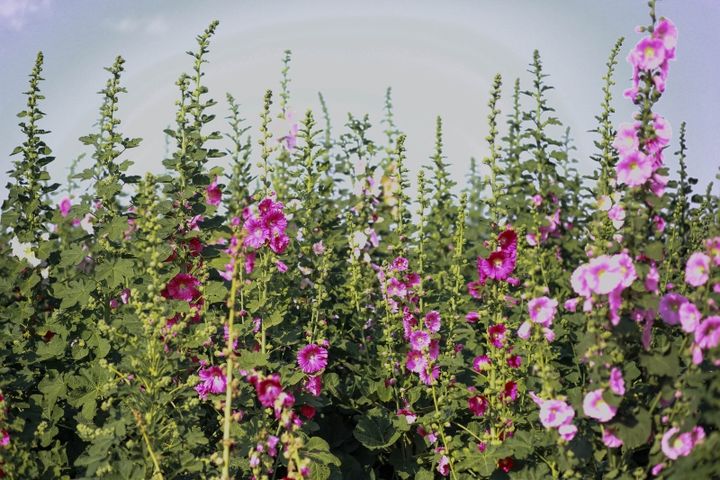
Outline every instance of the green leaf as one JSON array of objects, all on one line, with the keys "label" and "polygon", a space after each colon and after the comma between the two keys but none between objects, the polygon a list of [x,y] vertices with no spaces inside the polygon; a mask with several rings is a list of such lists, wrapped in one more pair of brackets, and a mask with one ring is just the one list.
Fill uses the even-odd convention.
[{"label": "green leaf", "polygon": [[613,428],[618,437],[623,440],[623,448],[626,450],[632,450],[647,443],[651,433],[652,421],[648,411],[644,409],[640,409],[635,415],[626,417],[613,424]]},{"label": "green leaf", "polygon": [[401,434],[394,424],[389,418],[387,414],[383,414],[379,409],[373,409],[359,419],[353,434],[357,440],[370,450],[379,449],[388,447],[397,441]]}]

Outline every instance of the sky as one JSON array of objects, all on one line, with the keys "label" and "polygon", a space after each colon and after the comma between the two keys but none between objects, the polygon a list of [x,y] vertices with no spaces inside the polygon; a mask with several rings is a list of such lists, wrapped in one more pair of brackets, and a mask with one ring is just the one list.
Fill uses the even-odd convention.
[{"label": "sky", "polygon": [[[443,116],[445,149],[453,178],[462,184],[469,171],[469,157],[481,158],[488,153],[485,141],[488,92],[494,75],[499,72],[504,78],[503,117],[509,112],[512,84],[517,76],[529,87],[528,65],[536,48],[540,50],[549,84],[554,86],[548,97],[560,120],[571,129],[581,172],[592,172],[593,130],[601,99],[602,76],[610,49],[618,37],[626,37],[616,76],[614,122],[627,121],[635,108],[621,93],[628,86],[631,72],[624,58],[640,37],[634,26],[648,23],[646,0],[395,0],[351,2],[343,0],[216,0],[208,2],[158,0],[151,2],[136,0],[0,0],[0,199],[5,198],[6,171],[11,167],[10,151],[22,141],[15,114],[24,108],[24,93],[36,53],[41,49],[45,56],[42,109],[47,115],[41,126],[53,132],[45,137],[58,159],[48,167],[54,180],[63,181],[72,160],[87,150],[77,139],[93,130],[107,73],[103,69],[121,54],[127,62],[122,82],[129,92],[121,97],[119,113],[123,135],[145,139],[126,158],[135,161],[134,172],[159,171],[165,151],[164,128],[173,123],[178,75],[191,69],[191,58],[183,52],[196,49],[195,38],[214,18],[221,22],[212,41],[205,78],[212,97],[220,102],[213,110],[220,119],[227,114],[225,92],[233,93],[250,125],[258,127],[264,90],[270,88],[278,93],[283,50],[292,50],[290,107],[300,115],[310,107],[320,116],[317,92],[324,93],[336,132],[341,131],[348,112],[358,115],[368,113],[376,127],[375,138],[383,139],[381,121],[386,87],[392,87],[395,121],[407,135],[408,162],[412,176],[433,153],[435,117]],[[680,121],[688,122],[689,170],[703,185],[715,178],[720,162],[716,141],[720,126],[719,62],[713,45],[720,44],[720,0],[658,0],[658,14],[672,18],[680,32],[677,59],[671,66],[667,91],[656,108],[675,127],[671,152],[676,150]],[[226,132],[224,123],[215,127]],[[675,158],[666,160],[674,168]]]}]

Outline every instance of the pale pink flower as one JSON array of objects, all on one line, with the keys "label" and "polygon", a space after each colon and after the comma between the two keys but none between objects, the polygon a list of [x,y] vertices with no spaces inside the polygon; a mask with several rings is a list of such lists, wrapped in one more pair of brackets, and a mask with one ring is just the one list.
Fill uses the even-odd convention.
[{"label": "pale pink flower", "polygon": [[571,312],[575,312],[577,308],[577,305],[580,299],[578,297],[574,297],[576,298],[569,299],[565,301],[563,306],[567,311]]},{"label": "pale pink flower", "polygon": [[415,373],[419,373],[427,369],[427,359],[425,355],[421,352],[416,350],[411,350],[407,353],[406,360],[406,365],[407,369]]},{"label": "pale pink flower", "polygon": [[663,41],[655,38],[646,37],[640,40],[628,56],[628,62],[632,64],[636,69],[645,70],[652,70],[658,68],[664,61],[666,56],[666,52]]},{"label": "pale pink flower", "polygon": [[605,445],[610,448],[617,448],[623,445],[623,441],[615,435],[612,430],[605,428],[607,429],[603,429],[602,440]]},{"label": "pale pink flower", "polygon": [[450,471],[450,464],[449,459],[446,455],[442,455],[439,461],[438,460],[437,470],[441,475],[445,477],[449,475]]},{"label": "pale pink flower", "polygon": [[610,374],[610,378],[609,380],[610,388],[616,395],[623,396],[625,393],[625,384],[622,372],[618,367],[612,367]]},{"label": "pale pink flower", "polygon": [[547,342],[551,343],[553,342],[555,338],[555,334],[553,330],[547,327],[543,327],[543,334]]},{"label": "pale pink flower", "polygon": [[410,344],[414,350],[422,351],[428,348],[430,344],[430,335],[425,331],[419,330],[421,331],[415,331],[410,334]]},{"label": "pale pink flower", "polygon": [[606,422],[612,419],[617,412],[617,407],[612,406],[603,399],[603,389],[596,389],[586,394],[583,403],[583,410],[586,415],[597,420],[602,423]]},{"label": "pale pink flower", "polygon": [[681,305],[688,302],[688,298],[676,293],[669,293],[664,295],[660,301],[658,309],[661,317],[666,324],[673,325],[677,325],[679,322],[679,309]]},{"label": "pale pink flower", "polygon": [[529,313],[532,321],[541,325],[542,326],[547,327],[551,326],[555,315],[556,314],[558,302],[555,300],[545,296],[533,299],[528,302]]},{"label": "pale pink flower", "polygon": [[720,266],[720,236],[705,240],[705,244],[707,251],[713,262],[716,266]]},{"label": "pale pink flower", "polygon": [[575,436],[578,430],[576,425],[572,424],[561,425],[558,429],[558,433],[563,440],[568,442],[572,440]]},{"label": "pale pink flower", "polygon": [[72,206],[70,198],[66,197],[60,201],[59,206],[59,210],[62,217],[66,217],[69,213]]},{"label": "pale pink flower", "polygon": [[678,315],[679,321],[683,330],[688,333],[693,333],[696,329],[700,322],[702,317],[701,313],[694,303],[688,301],[682,304],[681,304],[678,310]]},{"label": "pale pink flower", "polygon": [[529,321],[526,321],[518,328],[517,332],[517,336],[522,339],[526,340],[530,337],[532,325]]},{"label": "pale pink flower", "polygon": [[685,282],[692,286],[698,287],[706,283],[709,277],[710,263],[710,258],[703,253],[697,252],[691,255],[687,262],[685,272]]},{"label": "pale pink flower", "polygon": [[631,187],[636,187],[645,184],[650,178],[654,172],[652,159],[641,152],[637,151],[622,158],[616,166],[617,180],[618,184],[625,184]]},{"label": "pale pink flower", "polygon": [[479,373],[489,368],[491,363],[490,358],[486,355],[481,355],[474,358],[473,363],[473,369]]},{"label": "pale pink flower", "polygon": [[441,321],[440,313],[434,310],[429,312],[425,315],[424,322],[425,326],[432,332],[436,332],[440,331]]},{"label": "pale pink flower", "polygon": [[674,57],[674,51],[677,45],[678,37],[678,32],[677,28],[671,20],[663,17],[658,21],[653,30],[653,37],[657,38],[661,40],[666,51],[666,53],[672,53],[671,58]]},{"label": "pale pink flower", "polygon": [[558,400],[544,400],[540,407],[539,418],[544,427],[549,428],[556,428],[571,423],[575,415],[574,409],[564,401]]},{"label": "pale pink flower", "polygon": [[705,350],[711,349],[717,347],[720,343],[720,316],[710,316],[701,322],[694,331],[695,342],[699,347]]},{"label": "pale pink flower", "polygon": [[589,273],[589,269],[587,264],[583,264],[576,268],[571,277],[571,284],[574,291],[579,295],[585,297],[589,297],[591,293],[590,287],[588,281]]},{"label": "pale pink flower", "polygon": [[319,241],[313,244],[312,248],[314,253],[319,256],[324,254],[325,252],[325,247],[322,240]]},{"label": "pale pink flower", "polygon": [[637,132],[637,127],[635,124],[627,123],[622,123],[618,126],[618,130],[616,134],[615,139],[612,145],[616,149],[620,156],[626,156],[633,152],[638,151],[639,147],[639,140]]},{"label": "pale pink flower", "polygon": [[608,294],[616,288],[622,282],[625,277],[617,261],[606,255],[602,255],[591,260],[588,265],[587,282],[591,290],[599,294]]},{"label": "pale pink flower", "polygon": [[663,434],[661,441],[661,447],[662,451],[669,459],[674,460],[680,457],[689,455],[693,449],[696,443],[701,442],[705,435],[702,427],[695,427],[694,431],[677,434],[681,431],[677,427],[673,427]]}]

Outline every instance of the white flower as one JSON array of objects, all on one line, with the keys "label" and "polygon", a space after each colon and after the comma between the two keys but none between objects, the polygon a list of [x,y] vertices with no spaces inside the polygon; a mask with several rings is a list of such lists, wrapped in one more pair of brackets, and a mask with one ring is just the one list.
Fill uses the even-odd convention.
[{"label": "white flower", "polygon": [[37,266],[42,262],[35,255],[32,244],[28,242],[20,242],[17,237],[13,237],[10,243],[12,250],[12,254],[16,257],[21,260],[25,260],[33,267]]}]

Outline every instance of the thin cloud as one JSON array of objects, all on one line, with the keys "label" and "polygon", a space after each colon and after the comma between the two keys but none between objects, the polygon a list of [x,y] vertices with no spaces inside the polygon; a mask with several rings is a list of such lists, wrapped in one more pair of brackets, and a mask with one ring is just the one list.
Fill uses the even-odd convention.
[{"label": "thin cloud", "polygon": [[169,32],[169,25],[165,18],[161,16],[156,16],[148,18],[138,17],[125,17],[116,22],[109,24],[110,28],[120,33],[144,33],[150,35],[160,35]]},{"label": "thin cloud", "polygon": [[30,17],[38,12],[48,9],[53,0],[0,0],[0,27],[7,28],[18,31],[22,29],[27,23]]}]

